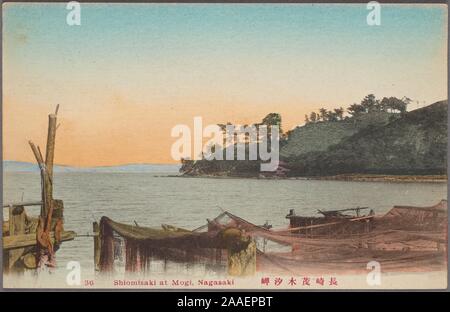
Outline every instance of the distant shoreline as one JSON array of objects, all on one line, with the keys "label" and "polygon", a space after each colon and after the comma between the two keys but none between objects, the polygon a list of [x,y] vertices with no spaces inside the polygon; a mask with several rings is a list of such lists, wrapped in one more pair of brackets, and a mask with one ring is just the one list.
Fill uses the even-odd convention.
[{"label": "distant shoreline", "polygon": [[367,174],[340,174],[342,175],[330,176],[318,177],[310,178],[316,180],[328,180],[347,181],[370,182],[409,182],[432,183],[447,183],[447,175],[389,175],[375,174],[371,175]]},{"label": "distant shoreline", "polygon": [[273,180],[315,180],[336,181],[359,182],[374,182],[413,183],[447,183],[447,175],[396,175],[368,174],[344,174],[332,176],[299,177],[268,177],[266,176],[252,177],[224,175],[179,175],[170,175],[166,177],[198,178],[227,179],[250,179]]},{"label": "distant shoreline", "polygon": [[[143,173],[175,173],[179,171],[180,165],[178,164],[161,164],[141,163],[133,163],[111,166],[80,167],[78,167],[54,164],[54,173],[93,173],[97,172],[112,173],[134,173],[132,172]],[[40,172],[38,165],[36,163],[16,161],[4,160],[3,163],[3,173],[27,172],[38,173]]]}]

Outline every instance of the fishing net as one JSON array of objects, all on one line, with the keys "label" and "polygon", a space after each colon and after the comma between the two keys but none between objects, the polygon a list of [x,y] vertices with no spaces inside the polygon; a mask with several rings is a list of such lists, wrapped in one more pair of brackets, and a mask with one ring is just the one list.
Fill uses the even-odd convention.
[{"label": "fishing net", "polygon": [[160,229],[128,225],[116,222],[104,216],[100,222],[100,236],[101,242],[99,267],[102,272],[114,271],[114,262],[118,260],[124,260],[125,271],[136,272],[148,270],[153,260],[160,260],[184,263],[191,263],[217,266],[219,268],[225,267],[226,253],[242,250],[248,246],[250,240],[243,236],[241,231],[233,231],[229,229],[220,229],[204,231],[190,231],[165,225]]},{"label": "fishing net", "polygon": [[418,231],[425,232],[436,231],[445,232],[447,228],[447,200],[443,200],[436,205],[429,207],[397,206],[395,206],[379,220],[377,227],[387,229],[400,229],[410,231]]},{"label": "fishing net", "polygon": [[[331,230],[322,234],[311,235],[308,231],[302,233],[289,230],[272,230],[267,227],[256,225],[228,212],[224,212],[204,225],[191,231],[166,225],[161,229],[154,229],[117,223],[106,217],[102,218],[100,225],[101,251],[99,267],[103,271],[113,270],[115,260],[123,259],[125,263],[125,270],[134,272],[148,269],[152,259],[161,259],[186,263],[202,263],[206,265],[216,265],[223,268],[227,265],[227,253],[246,249],[250,240],[256,242],[256,263],[258,271],[271,272],[278,271],[296,273],[318,269],[322,271],[353,270],[365,270],[368,262],[375,260],[383,264],[385,270],[432,270],[446,267],[447,229],[447,201],[442,201],[433,207],[417,207],[395,206],[384,216],[367,219],[363,224],[370,223],[370,227],[365,227],[361,232],[361,222],[351,222],[349,218],[343,218],[339,222],[333,219]],[[340,223],[340,227],[335,227],[336,223]]]}]

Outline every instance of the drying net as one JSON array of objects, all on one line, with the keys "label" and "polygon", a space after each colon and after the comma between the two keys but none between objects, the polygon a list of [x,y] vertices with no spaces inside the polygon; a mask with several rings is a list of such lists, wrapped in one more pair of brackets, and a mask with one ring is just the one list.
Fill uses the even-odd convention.
[{"label": "drying net", "polygon": [[380,262],[385,270],[407,271],[416,270],[437,270],[447,266],[447,201],[443,200],[437,205],[430,207],[417,207],[395,206],[384,216],[371,218],[368,230],[363,232],[351,231],[351,227],[361,227],[357,222],[352,222],[347,219],[341,219],[340,230],[344,227],[347,231],[331,231],[326,235],[311,236],[287,230],[279,231],[256,225],[228,212],[224,212],[201,227],[191,231],[166,225],[161,229],[154,229],[117,223],[103,216],[100,224],[101,250],[99,267],[103,271],[112,271],[115,261],[123,259],[126,271],[138,271],[147,269],[152,259],[161,259],[186,263],[202,263],[224,268],[227,262],[227,253],[231,250],[244,250],[252,239],[257,247],[257,270],[267,272],[283,272],[298,273],[317,270],[322,272],[343,270],[350,271],[366,270],[367,263],[373,260]]},{"label": "drying net", "polygon": [[[361,222],[353,222],[348,219],[343,219],[340,225],[333,224],[335,231],[331,231],[326,235],[316,235],[312,237],[306,234],[297,234],[281,231],[276,234],[278,241],[280,236],[293,247],[290,253],[268,253],[264,255],[275,261],[286,270],[293,272],[304,270],[312,270],[316,268],[322,271],[336,271],[340,270],[353,271],[364,271],[368,262],[375,260],[381,263],[384,271],[418,271],[441,270],[447,268],[447,201],[443,200],[435,206],[429,207],[395,206],[384,216],[367,219],[369,223],[368,231],[358,231],[361,226]],[[270,238],[270,233],[265,237]]]},{"label": "drying net", "polygon": [[162,260],[183,263],[191,263],[209,265],[213,268],[222,269],[226,266],[227,252],[242,250],[247,247],[250,241],[241,231],[228,228],[205,231],[191,231],[166,225],[159,229],[128,225],[116,222],[106,217],[102,217],[100,224],[100,249],[99,270],[105,272],[113,272],[115,262],[123,263],[126,272],[139,272],[149,270],[152,261]]}]

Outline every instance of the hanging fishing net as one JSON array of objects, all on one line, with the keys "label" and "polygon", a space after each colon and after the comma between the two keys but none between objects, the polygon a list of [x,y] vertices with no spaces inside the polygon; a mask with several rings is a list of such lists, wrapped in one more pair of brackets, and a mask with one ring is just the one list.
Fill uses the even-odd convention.
[{"label": "hanging fishing net", "polygon": [[190,231],[166,225],[159,229],[136,226],[115,222],[104,216],[100,223],[100,251],[99,269],[104,272],[113,272],[115,262],[124,262],[125,270],[132,272],[147,271],[153,261],[161,260],[174,262],[210,265],[222,268],[226,266],[227,253],[243,250],[249,245],[250,239],[239,230],[230,228],[204,231]]},{"label": "hanging fishing net", "polygon": [[326,220],[321,227],[330,229],[326,231],[300,231],[290,229],[276,230],[254,224],[228,212],[224,212],[201,227],[193,230],[182,229],[164,224],[161,229],[155,229],[118,223],[106,217],[102,218],[100,225],[101,251],[99,267],[101,271],[113,271],[114,263],[123,259],[126,271],[144,271],[152,260],[161,259],[185,263],[203,263],[207,265],[217,265],[223,268],[227,265],[227,255],[231,252],[244,252],[252,240],[256,245],[256,267],[259,272],[281,272],[300,273],[306,270],[317,270],[333,272],[341,270],[353,271],[365,270],[368,262],[375,260],[382,264],[384,270],[406,271],[411,270],[438,270],[447,266],[447,201],[442,201],[433,207],[417,207],[395,206],[383,216],[374,216],[369,218],[351,219],[347,218]]}]

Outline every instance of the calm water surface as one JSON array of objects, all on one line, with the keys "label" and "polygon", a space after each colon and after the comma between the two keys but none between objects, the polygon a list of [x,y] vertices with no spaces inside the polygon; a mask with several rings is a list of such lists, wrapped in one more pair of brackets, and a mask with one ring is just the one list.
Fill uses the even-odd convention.
[{"label": "calm water surface", "polygon": [[[65,210],[65,228],[81,234],[92,233],[92,221],[99,221],[102,216],[107,216],[116,221],[133,224],[135,220],[140,226],[159,227],[163,223],[193,229],[205,224],[207,219],[215,218],[223,209],[257,224],[262,224],[268,221],[275,228],[287,227],[289,221],[284,217],[291,209],[295,209],[297,214],[315,215],[318,209],[336,209],[360,206],[370,206],[378,215],[386,212],[394,205],[407,205],[428,206],[447,198],[447,183],[400,183],[291,180],[223,179],[170,177],[157,173],[55,173],[55,198],[64,200]],[[4,203],[19,201],[38,200],[40,196],[40,179],[37,173],[4,173]],[[93,239],[89,237],[78,237],[73,241],[64,243],[57,254],[59,268],[65,268],[67,261],[80,261],[83,270],[93,271]],[[29,214],[38,215],[39,207],[27,210]]]}]

